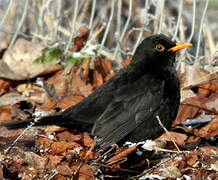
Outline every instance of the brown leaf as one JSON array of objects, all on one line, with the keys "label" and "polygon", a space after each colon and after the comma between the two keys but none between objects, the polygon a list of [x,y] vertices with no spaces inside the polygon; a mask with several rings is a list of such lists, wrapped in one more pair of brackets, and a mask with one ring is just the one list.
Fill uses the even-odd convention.
[{"label": "brown leaf", "polygon": [[59,133],[55,136],[57,137],[59,141],[65,141],[69,142],[80,141],[82,139],[82,135],[80,134],[77,135],[72,133],[73,132],[66,131],[64,131]]},{"label": "brown leaf", "polygon": [[79,31],[80,34],[76,37],[73,39],[73,44],[71,48],[69,48],[70,51],[75,52],[81,50],[84,46],[86,42],[89,32],[89,29],[86,27],[81,27]]},{"label": "brown leaf", "polygon": [[60,132],[64,131],[66,128],[54,125],[49,125],[51,126],[47,126],[43,131],[45,134],[46,135],[48,136],[49,135]]},{"label": "brown leaf", "polygon": [[74,163],[76,164],[72,164],[70,167],[72,171],[72,172],[76,173],[74,172],[78,171],[78,180],[93,180],[95,179],[94,174],[94,173],[91,168],[88,164],[83,164],[81,167],[81,163]]},{"label": "brown leaf", "polygon": [[38,107],[41,109],[45,111],[52,111],[50,110],[54,109],[54,107],[55,107],[57,103],[55,99],[53,98],[46,98],[45,102],[40,106]]},{"label": "brown leaf", "polygon": [[85,82],[80,78],[79,74],[75,74],[73,77],[72,82],[72,93],[76,95],[81,95],[87,97],[92,92],[93,88],[91,84],[86,84],[86,82]]},{"label": "brown leaf", "polygon": [[64,98],[59,102],[58,101],[57,105],[54,107],[62,109],[66,109],[79,103],[84,97],[82,96],[69,95],[71,96],[67,96]]},{"label": "brown leaf", "polygon": [[181,172],[180,171],[177,167],[171,166],[166,166],[168,167],[164,167],[159,170],[160,172],[160,176],[167,178],[177,179],[178,178],[182,176]]},{"label": "brown leaf", "polygon": [[218,116],[217,116],[214,118],[203,127],[202,128],[198,130],[199,129],[194,129],[194,133],[199,136],[202,137],[210,137],[217,136],[218,134]]},{"label": "brown leaf", "polygon": [[202,146],[204,147],[199,147],[199,150],[206,154],[210,156],[218,156],[218,147],[212,146]]},{"label": "brown leaf", "polygon": [[58,165],[56,169],[59,174],[67,176],[71,176],[72,174],[70,167],[67,165]]},{"label": "brown leaf", "polygon": [[102,58],[98,57],[96,57],[95,66],[95,70],[99,73],[104,77],[105,77],[109,74],[112,67],[112,60],[107,59],[103,60]]},{"label": "brown leaf", "polygon": [[158,140],[173,141],[177,144],[181,145],[184,144],[187,138],[187,136],[188,135],[179,133],[173,132],[167,132],[169,133],[165,133],[161,135],[158,139]]},{"label": "brown leaf", "polygon": [[86,132],[84,132],[83,135],[83,140],[84,146],[89,147],[91,147],[94,143],[94,139],[90,137],[90,135]]},{"label": "brown leaf", "polygon": [[176,126],[174,125],[179,124],[189,118],[195,118],[199,113],[201,109],[201,108],[206,109],[206,107],[204,103],[203,104],[202,100],[197,97],[191,97],[193,98],[188,98],[183,101],[180,105],[176,120],[173,122],[173,126]]},{"label": "brown leaf", "polygon": [[198,152],[197,154],[195,150],[193,151],[191,152],[193,153],[190,153],[186,154],[186,161],[188,166],[193,167],[199,159],[198,156]]},{"label": "brown leaf", "polygon": [[0,95],[1,95],[7,92],[9,87],[12,85],[12,81],[3,79],[0,79]]},{"label": "brown leaf", "polygon": [[202,83],[198,85],[196,85],[190,88],[199,96],[202,97],[208,97],[212,94],[218,91],[218,82],[216,81],[212,81],[208,82]]},{"label": "brown leaf", "polygon": [[110,73],[111,67],[112,69],[112,64],[113,64],[112,60],[108,59],[104,59],[106,60],[102,60],[101,63],[102,66],[105,73],[106,74]]},{"label": "brown leaf", "polygon": [[65,97],[68,93],[69,87],[68,87],[70,83],[71,74],[69,73],[70,74],[66,74],[63,72],[68,68],[65,68],[64,71],[58,71],[58,72],[53,75],[48,79],[47,78],[46,83],[53,85],[56,93],[59,97]]},{"label": "brown leaf", "polygon": [[131,63],[132,59],[132,55],[128,55],[122,62],[122,65],[125,67],[129,65]]},{"label": "brown leaf", "polygon": [[37,139],[36,137],[36,146],[39,147],[43,147],[45,149],[50,149],[51,146],[54,142],[51,140],[47,138],[42,137],[38,137]]},{"label": "brown leaf", "polygon": [[213,94],[209,97],[204,100],[204,102],[207,108],[211,110],[216,110],[214,111],[218,112],[218,90],[217,92]]},{"label": "brown leaf", "polygon": [[80,34],[82,37],[87,38],[89,34],[89,29],[86,27],[84,26],[79,29]]},{"label": "brown leaf", "polygon": [[73,45],[70,49],[69,47],[69,51],[76,52],[80,50],[85,44],[85,42],[83,38],[81,37],[75,37],[73,40]]},{"label": "brown leaf", "polygon": [[91,58],[86,58],[83,62],[81,66],[77,72],[78,76],[79,75],[81,79],[82,80],[86,83],[87,83],[89,78],[90,68]]},{"label": "brown leaf", "polygon": [[54,154],[59,154],[63,153],[69,149],[77,148],[81,148],[82,150],[82,146],[79,144],[75,142],[67,142],[62,141],[58,142],[53,142],[53,144],[51,144],[51,153]]},{"label": "brown leaf", "polygon": [[12,113],[11,115],[12,105],[7,105],[5,106],[0,106],[0,121],[8,121],[12,119]]},{"label": "brown leaf", "polygon": [[133,145],[135,146],[132,146],[124,150],[118,154],[112,157],[105,162],[110,165],[115,163],[121,159],[125,157],[129,154],[136,150],[137,148],[137,146]]},{"label": "brown leaf", "polygon": [[64,156],[50,155],[47,156],[55,166],[61,162],[64,157]]},{"label": "brown leaf", "polygon": [[102,75],[96,71],[94,71],[93,76],[93,88],[96,88],[100,86],[104,83]]}]

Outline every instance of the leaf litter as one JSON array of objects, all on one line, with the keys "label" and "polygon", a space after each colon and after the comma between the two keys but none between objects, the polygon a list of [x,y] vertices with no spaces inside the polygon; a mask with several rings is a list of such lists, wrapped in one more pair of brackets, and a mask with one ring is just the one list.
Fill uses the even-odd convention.
[{"label": "leaf litter", "polygon": [[[94,148],[95,140],[86,132],[81,132],[77,130],[70,130],[56,126],[31,128],[27,134],[23,134],[12,148],[8,152],[4,152],[13,142],[16,137],[20,134],[22,130],[9,131],[3,127],[0,127],[0,143],[1,151],[0,177],[8,178],[35,179],[43,178],[46,179],[77,179],[84,180],[105,179],[109,177],[116,179],[174,179],[178,178],[191,179],[215,179],[218,175],[218,150],[217,146],[218,126],[218,79],[213,76],[213,80],[209,78],[199,83],[198,79],[182,79],[182,95],[186,91],[190,91],[191,96],[183,97],[176,120],[174,122],[171,129],[156,140],[150,150],[143,149],[141,144],[129,146],[124,145],[120,147],[115,146],[105,152],[97,152]],[[33,114],[37,111],[45,111],[49,113],[57,112],[79,103],[84,98],[90,94],[114,75],[113,61],[104,57],[98,56],[95,53],[90,56],[80,56],[70,65],[55,70],[55,72],[48,74],[41,79],[42,85],[36,84],[36,79],[32,79],[26,84],[21,81],[16,81],[26,77],[20,77],[13,79],[14,76],[10,76],[12,80],[0,79],[0,102],[2,98],[0,109],[0,120],[5,121],[21,119],[25,119]],[[80,52],[86,46],[86,42],[89,30],[83,27],[70,48],[71,53]],[[44,50],[44,57],[49,56],[51,61],[55,59],[61,59],[60,52],[58,49]],[[131,61],[132,57],[128,54],[123,60],[122,65],[127,66]],[[201,72],[198,66],[198,72],[202,75],[208,74],[204,71]],[[31,77],[37,77],[39,74],[34,73]],[[58,58],[52,53],[54,50]],[[17,93],[15,96],[10,93]],[[189,72],[191,67],[187,67]],[[13,101],[9,100],[14,97]]]}]

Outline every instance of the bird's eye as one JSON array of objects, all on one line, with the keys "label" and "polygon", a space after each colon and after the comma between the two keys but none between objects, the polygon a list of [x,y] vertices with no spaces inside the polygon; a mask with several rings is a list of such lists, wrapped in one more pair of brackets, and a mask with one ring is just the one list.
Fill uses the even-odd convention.
[{"label": "bird's eye", "polygon": [[165,48],[163,45],[159,44],[158,45],[157,44],[155,48],[158,52],[162,52],[166,49]]}]

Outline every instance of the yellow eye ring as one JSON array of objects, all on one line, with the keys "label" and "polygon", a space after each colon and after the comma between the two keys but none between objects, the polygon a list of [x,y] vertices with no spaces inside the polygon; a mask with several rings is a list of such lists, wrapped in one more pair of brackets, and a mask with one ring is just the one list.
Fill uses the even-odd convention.
[{"label": "yellow eye ring", "polygon": [[163,45],[159,44],[158,45],[157,44],[155,48],[158,52],[162,52],[166,49],[165,48]]}]

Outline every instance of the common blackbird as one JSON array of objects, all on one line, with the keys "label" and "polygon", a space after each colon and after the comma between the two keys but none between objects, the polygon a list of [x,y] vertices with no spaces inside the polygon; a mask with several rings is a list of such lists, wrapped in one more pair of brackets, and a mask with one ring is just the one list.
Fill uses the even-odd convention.
[{"label": "common blackbird", "polygon": [[56,125],[72,129],[81,129],[88,132],[92,135],[96,137],[96,144],[99,149],[106,149],[111,145],[122,141],[139,142],[149,138],[153,139],[161,135],[164,131],[160,124],[159,119],[166,128],[170,127],[172,122],[176,117],[180,101],[180,90],[179,83],[174,66],[175,58],[175,51],[191,46],[191,43],[176,43],[172,41],[166,36],[162,34],[157,34],[149,37],[143,40],[136,50],[131,64],[124,68],[122,70],[78,104],[67,109],[62,112],[42,117],[38,121],[34,121],[34,117],[26,120],[6,123],[2,124],[9,129],[14,129],[26,127],[33,122],[34,126],[49,125]]}]

